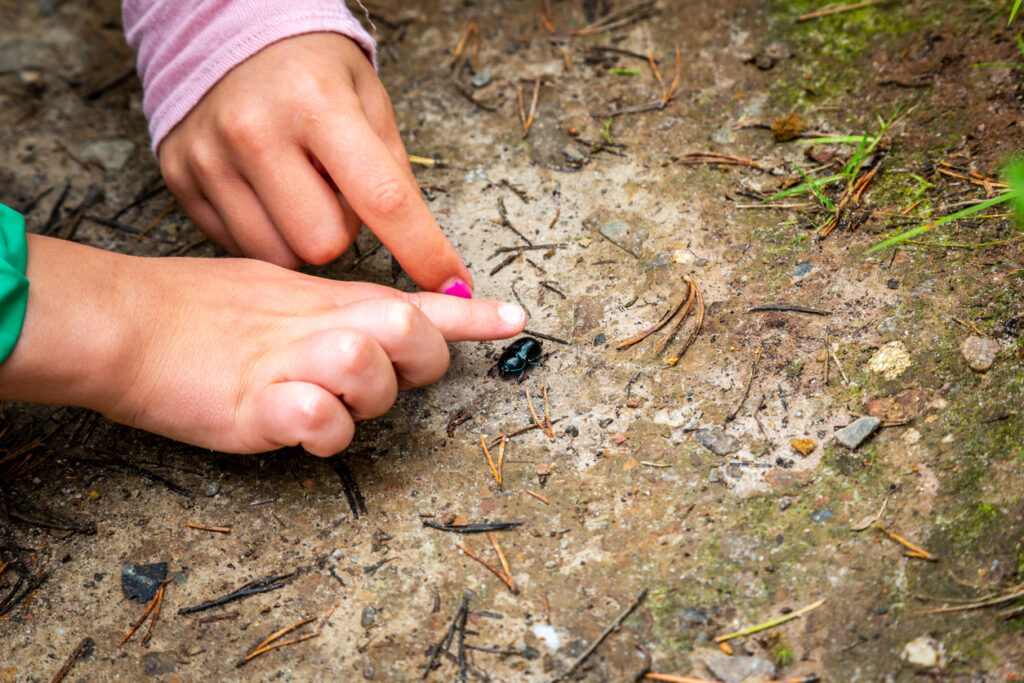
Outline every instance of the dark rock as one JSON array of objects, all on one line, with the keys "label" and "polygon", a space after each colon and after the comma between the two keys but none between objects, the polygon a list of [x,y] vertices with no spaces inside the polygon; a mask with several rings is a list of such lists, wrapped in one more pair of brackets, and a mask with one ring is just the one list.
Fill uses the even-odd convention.
[{"label": "dark rock", "polygon": [[204,495],[207,497],[213,497],[217,495],[220,490],[220,486],[219,482],[215,481],[209,484],[204,491]]},{"label": "dark rock", "polygon": [[735,438],[727,434],[719,428],[714,427],[698,430],[694,434],[695,439],[704,447],[713,453],[720,456],[725,456],[733,453],[740,449],[741,443]]},{"label": "dark rock", "polygon": [[608,339],[606,335],[600,332],[595,338],[593,342],[593,346],[599,346],[607,343]]},{"label": "dark rock", "polygon": [[813,269],[812,264],[806,262],[798,265],[794,272],[795,276],[800,277],[804,276],[810,273]]},{"label": "dark rock", "polygon": [[125,596],[129,599],[133,599],[144,604],[153,599],[161,583],[166,577],[168,566],[166,562],[144,565],[140,565],[124,562],[121,569],[122,589]]},{"label": "dark rock", "polygon": [[366,605],[362,611],[360,623],[363,628],[369,628],[375,624],[377,614],[376,609],[370,605]]},{"label": "dark rock", "polygon": [[891,278],[886,283],[888,288],[894,290],[898,289],[900,285],[899,281],[895,278]]}]

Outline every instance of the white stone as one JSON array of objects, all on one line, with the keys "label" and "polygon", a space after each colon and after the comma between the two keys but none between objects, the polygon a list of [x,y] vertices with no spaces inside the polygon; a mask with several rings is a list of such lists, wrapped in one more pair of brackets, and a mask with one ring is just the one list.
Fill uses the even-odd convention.
[{"label": "white stone", "polygon": [[901,654],[902,659],[913,666],[921,668],[928,668],[941,667],[944,662],[943,645],[929,636],[920,636],[906,644]]},{"label": "white stone", "polygon": [[895,379],[905,372],[911,365],[911,357],[902,341],[893,341],[882,346],[870,359],[867,366],[868,370],[877,373],[890,380]]},{"label": "white stone", "polygon": [[553,650],[557,650],[560,646],[560,639],[556,631],[551,625],[543,624],[536,624],[531,627],[532,633],[540,640],[544,642],[547,647]]}]

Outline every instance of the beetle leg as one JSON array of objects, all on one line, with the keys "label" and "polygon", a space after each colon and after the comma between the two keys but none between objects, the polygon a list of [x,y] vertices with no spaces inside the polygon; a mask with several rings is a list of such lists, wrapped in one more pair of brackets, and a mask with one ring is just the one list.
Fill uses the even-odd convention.
[{"label": "beetle leg", "polygon": [[529,364],[542,367],[546,367],[541,361],[545,360],[552,354],[546,353],[538,358],[536,361],[529,361]]}]

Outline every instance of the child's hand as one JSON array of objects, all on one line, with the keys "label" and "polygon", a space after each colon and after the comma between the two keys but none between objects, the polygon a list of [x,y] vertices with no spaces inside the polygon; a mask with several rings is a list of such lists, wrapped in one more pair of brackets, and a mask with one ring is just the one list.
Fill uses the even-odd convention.
[{"label": "child's hand", "polygon": [[[365,55],[353,41],[337,34],[317,33],[292,37],[270,45],[228,73],[160,144],[160,165],[167,184],[199,228],[232,254],[250,256],[294,269],[304,261],[320,265],[339,257],[353,242],[363,221],[385,244],[412,279],[425,291],[445,291],[457,278],[472,286],[469,272],[423,202],[403,147],[388,96]],[[343,196],[337,197],[331,180]]]},{"label": "child's hand", "polygon": [[343,450],[353,438],[354,422],[383,414],[392,406],[399,390],[431,383],[441,378],[450,363],[446,341],[499,339],[514,335],[524,327],[524,313],[517,305],[424,293],[408,294],[377,285],[322,280],[258,261],[235,259],[150,259],[123,256],[49,238],[30,236],[28,276],[32,284],[25,325],[15,351],[0,367],[0,396],[15,400],[78,405],[98,410],[111,419],[204,447],[229,452],[258,452],[300,444],[312,453],[326,457]]}]

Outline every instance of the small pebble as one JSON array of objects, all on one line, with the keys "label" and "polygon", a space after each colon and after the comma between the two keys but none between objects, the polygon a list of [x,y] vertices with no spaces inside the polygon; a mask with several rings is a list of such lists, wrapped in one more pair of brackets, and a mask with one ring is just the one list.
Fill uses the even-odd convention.
[{"label": "small pebble", "polygon": [[311,492],[316,489],[316,481],[311,478],[306,478],[302,480],[301,485],[304,490]]},{"label": "small pebble", "polygon": [[997,355],[1002,349],[998,342],[989,338],[972,335],[965,340],[961,346],[961,354],[965,361],[972,370],[980,373],[987,372],[992,366]]},{"label": "small pebble", "polygon": [[219,482],[215,481],[209,484],[206,488],[203,494],[207,497],[211,497],[215,496],[219,493],[220,487]]},{"label": "small pebble", "polygon": [[798,265],[795,270],[794,274],[798,277],[804,276],[810,273],[813,268],[812,264],[806,262]]},{"label": "small pebble", "polygon": [[831,510],[827,508],[823,508],[815,512],[811,516],[811,520],[817,523],[825,523],[833,517],[833,514]]},{"label": "small pebble", "polygon": [[910,665],[921,668],[941,667],[944,662],[942,645],[930,636],[920,636],[906,644],[901,653],[900,657]]},{"label": "small pebble", "polygon": [[93,501],[97,500],[101,498],[101,494],[97,491],[96,490],[92,490],[89,494],[89,499]]},{"label": "small pebble", "polygon": [[719,428],[698,429],[694,434],[694,438],[705,448],[715,454],[721,456],[726,456],[739,450],[742,444],[735,438],[725,433]]},{"label": "small pebble", "polygon": [[911,365],[911,357],[902,341],[894,341],[884,345],[872,356],[867,365],[868,370],[880,374],[886,379],[890,380],[895,379],[905,372]]},{"label": "small pebble", "polygon": [[835,439],[844,446],[851,450],[856,449],[877,429],[881,422],[878,418],[870,417],[863,417],[835,433]]},{"label": "small pebble", "polygon": [[362,611],[360,623],[363,628],[369,628],[375,624],[377,614],[376,609],[370,605],[366,605]]},{"label": "small pebble", "polygon": [[812,439],[806,438],[799,438],[791,440],[791,446],[803,455],[806,456],[810,455],[815,450],[816,444]]},{"label": "small pebble", "polygon": [[485,69],[473,75],[471,82],[474,88],[481,88],[487,86],[492,80],[492,75],[490,71]]},{"label": "small pebble", "polygon": [[126,139],[110,139],[112,140],[90,141],[85,144],[81,153],[81,158],[86,161],[98,163],[107,171],[118,171],[122,169],[135,151],[135,143]]}]

